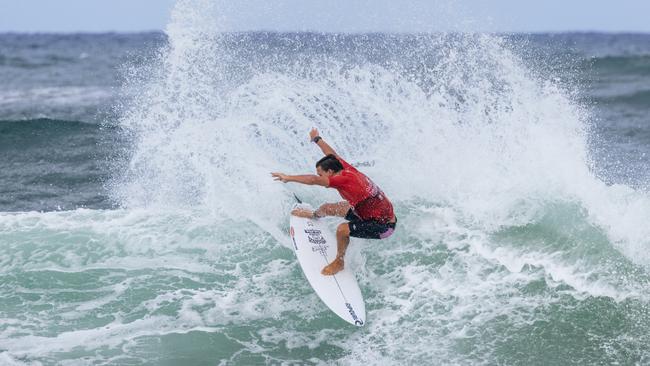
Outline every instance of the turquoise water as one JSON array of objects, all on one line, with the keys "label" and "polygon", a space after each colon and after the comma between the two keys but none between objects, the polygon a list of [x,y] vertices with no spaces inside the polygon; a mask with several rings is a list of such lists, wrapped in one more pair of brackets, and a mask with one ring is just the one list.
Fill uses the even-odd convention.
[{"label": "turquoise water", "polygon": [[92,210],[2,215],[2,292],[4,361],[13,363],[72,364],[257,364],[342,362],[399,363],[426,363],[436,360],[460,364],[580,364],[643,363],[647,361],[648,323],[647,272],[612,248],[605,234],[588,223],[578,206],[548,208],[551,213],[523,225],[504,228],[489,235],[459,226],[452,209],[441,207],[424,208],[415,203],[397,208],[404,225],[392,240],[353,245],[347,263],[356,270],[367,304],[369,322],[361,329],[351,327],[325,308],[306,282],[286,243],[250,222],[225,220],[200,211]]}]

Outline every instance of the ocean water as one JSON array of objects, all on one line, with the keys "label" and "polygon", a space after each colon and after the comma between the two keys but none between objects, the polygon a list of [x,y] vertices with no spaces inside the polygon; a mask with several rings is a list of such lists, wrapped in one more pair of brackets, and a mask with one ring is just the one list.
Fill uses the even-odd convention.
[{"label": "ocean water", "polygon": [[[253,365],[260,364],[425,365],[650,365],[650,102],[650,34],[541,34],[537,35],[409,34],[221,33],[212,12],[179,1],[164,34],[0,34],[0,365]],[[314,205],[339,199],[334,191],[274,182],[268,172],[310,173],[320,153],[307,139],[312,125],[343,155],[374,179],[394,202],[399,222],[396,234],[384,241],[353,240],[345,263],[355,271],[366,301],[367,324],[353,328],[328,310],[311,289],[290,251],[287,227],[293,192]]]}]

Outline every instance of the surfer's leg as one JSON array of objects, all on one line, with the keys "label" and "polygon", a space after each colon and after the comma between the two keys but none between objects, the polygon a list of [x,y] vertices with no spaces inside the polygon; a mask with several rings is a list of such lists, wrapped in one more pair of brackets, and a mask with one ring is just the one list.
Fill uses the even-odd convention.
[{"label": "surfer's leg", "polygon": [[347,201],[344,201],[336,203],[327,203],[320,206],[315,212],[316,216],[320,217],[325,216],[334,216],[345,217],[347,213],[351,206]]},{"label": "surfer's leg", "polygon": [[313,212],[309,210],[303,208],[299,208],[292,210],[291,214],[295,216],[307,218],[330,216],[336,216],[345,217],[347,213],[351,206],[347,201],[343,201],[338,203],[328,203],[321,205],[318,209]]},{"label": "surfer's leg", "polygon": [[344,268],[344,258],[346,250],[349,244],[350,236],[350,231],[348,223],[341,223],[337,228],[336,237],[337,235],[337,255],[335,259],[331,263],[324,267],[321,273],[324,275],[332,275],[337,273]]}]

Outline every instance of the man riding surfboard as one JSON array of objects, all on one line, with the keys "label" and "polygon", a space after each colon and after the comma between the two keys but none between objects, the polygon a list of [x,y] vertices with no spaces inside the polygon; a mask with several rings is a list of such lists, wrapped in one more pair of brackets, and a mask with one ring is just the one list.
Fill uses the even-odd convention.
[{"label": "man riding surfboard", "polygon": [[395,231],[396,219],[391,202],[380,189],[366,176],[344,160],[320,137],[318,132],[315,128],[310,131],[310,139],[321,149],[325,156],[316,163],[316,169],[317,175],[288,175],[281,173],[271,173],[275,180],[285,183],[294,182],[309,185],[319,185],[324,187],[337,189],[344,201],[337,203],[328,203],[324,204],[314,211],[299,209],[293,210],[292,215],[309,218],[317,218],[325,216],[338,216],[343,217],[349,222],[338,225],[336,234],[337,238],[337,256],[333,261],[323,268],[322,274],[327,275],[335,274],[344,268],[344,256],[349,243],[350,236],[354,237],[372,239],[383,239],[389,237]]}]

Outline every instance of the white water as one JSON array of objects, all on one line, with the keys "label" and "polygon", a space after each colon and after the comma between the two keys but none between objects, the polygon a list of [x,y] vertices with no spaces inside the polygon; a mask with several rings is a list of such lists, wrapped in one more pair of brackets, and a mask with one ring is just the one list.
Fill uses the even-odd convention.
[{"label": "white water", "polygon": [[650,202],[647,196],[623,187],[607,187],[591,174],[588,153],[589,114],[552,82],[536,79],[499,38],[485,35],[431,39],[428,51],[444,55],[414,78],[399,74],[399,68],[391,69],[371,64],[343,65],[319,53],[306,65],[274,66],[284,72],[256,70],[240,84],[231,85],[237,78],[224,74],[227,62],[234,62],[217,31],[215,10],[201,2],[179,1],[167,30],[171,45],[162,54],[160,62],[146,69],[154,74],[146,80],[134,80],[142,95],[125,113],[121,123],[137,137],[126,179],[115,187],[118,197],[126,207],[206,207],[218,215],[251,220],[268,228],[282,228],[287,218],[277,214],[287,210],[293,190],[315,201],[338,199],[335,194],[293,185],[284,186],[270,181],[269,172],[310,173],[321,152],[308,143],[307,133],[313,125],[348,161],[373,163],[366,170],[398,203],[416,199],[450,206],[486,230],[524,224],[536,217],[547,202],[562,201],[575,202],[585,208],[592,223],[604,229],[622,252],[640,264],[650,264],[650,257],[641,250],[650,234],[643,221],[650,216]]}]

